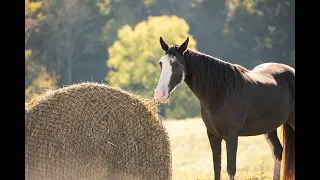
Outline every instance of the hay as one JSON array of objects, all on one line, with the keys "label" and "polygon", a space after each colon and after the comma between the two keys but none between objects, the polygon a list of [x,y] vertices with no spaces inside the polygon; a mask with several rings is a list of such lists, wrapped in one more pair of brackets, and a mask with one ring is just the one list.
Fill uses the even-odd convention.
[{"label": "hay", "polygon": [[155,101],[137,96],[118,88],[96,83],[81,83],[55,90],[51,90],[34,97],[26,104],[25,125],[25,175],[27,180],[141,180],[171,180],[172,174],[170,142],[166,131],[157,114],[157,106]]}]

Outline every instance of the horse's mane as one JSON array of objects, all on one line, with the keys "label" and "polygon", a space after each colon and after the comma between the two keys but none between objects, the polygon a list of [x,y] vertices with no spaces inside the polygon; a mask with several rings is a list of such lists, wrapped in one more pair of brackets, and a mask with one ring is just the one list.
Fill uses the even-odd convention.
[{"label": "horse's mane", "polygon": [[223,99],[227,96],[231,96],[240,91],[248,85],[247,81],[253,81],[247,73],[249,70],[239,65],[229,63],[203,53],[193,51],[189,49],[185,52],[184,56],[186,61],[188,72],[191,72],[187,75],[186,82],[188,85],[199,99],[212,98],[214,104],[218,106],[221,105]]}]

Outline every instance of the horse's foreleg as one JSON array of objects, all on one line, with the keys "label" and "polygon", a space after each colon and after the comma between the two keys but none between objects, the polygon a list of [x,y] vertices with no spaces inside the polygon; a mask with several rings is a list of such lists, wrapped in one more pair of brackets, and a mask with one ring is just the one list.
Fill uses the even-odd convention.
[{"label": "horse's foreleg", "polygon": [[234,134],[230,134],[229,136],[225,138],[226,143],[227,157],[227,171],[229,176],[229,180],[234,180],[236,172],[236,157],[238,145],[238,135]]},{"label": "horse's foreleg", "polygon": [[273,180],[280,180],[281,164],[282,157],[282,153],[283,149],[281,144],[278,138],[277,133],[277,129],[275,130],[270,132],[266,134],[265,135],[267,141],[271,148],[273,154],[274,162],[274,169]]},{"label": "horse's foreleg", "polygon": [[216,180],[220,180],[221,170],[221,143],[222,139],[219,137],[215,136],[209,132],[207,130],[208,139],[209,137],[210,144],[212,151],[213,155],[213,159],[214,175],[214,179]]}]

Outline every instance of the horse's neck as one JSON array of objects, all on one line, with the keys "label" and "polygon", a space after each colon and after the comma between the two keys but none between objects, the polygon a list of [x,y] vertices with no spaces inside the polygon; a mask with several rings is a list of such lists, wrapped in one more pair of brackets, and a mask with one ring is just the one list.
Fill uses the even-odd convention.
[{"label": "horse's neck", "polygon": [[[198,57],[205,56],[205,55],[193,52],[188,50],[189,51],[186,51],[185,57],[188,73],[187,71],[187,75],[185,79],[185,82],[190,89],[200,101],[203,104],[207,104],[211,101],[212,97],[210,97],[210,93],[205,93],[208,91],[207,86],[208,83],[213,83],[214,79],[213,81],[213,76],[212,79],[207,78],[207,82],[202,81],[198,80],[201,78],[198,78],[204,75],[201,73],[208,73],[204,71],[200,71],[191,66],[198,62],[194,62],[196,61],[200,61],[200,59],[199,60],[195,58]],[[208,61],[210,60],[202,59],[201,60]]]},{"label": "horse's neck", "polygon": [[[198,53],[191,52],[187,51],[185,57],[186,62],[187,66],[187,75],[185,81],[188,86],[194,94],[195,94],[202,104],[210,106],[219,109],[223,104],[224,100],[232,94],[233,94],[235,89],[241,87],[242,81],[238,75],[234,74],[234,66],[226,62],[222,61],[218,59],[211,59],[207,58],[208,56]],[[200,61],[204,61],[201,68],[195,68],[196,64]],[[212,71],[214,70],[209,68],[217,68],[218,71]],[[226,77],[229,80],[226,83]],[[219,68],[225,68],[220,70]],[[215,75],[212,74],[215,73]]]}]

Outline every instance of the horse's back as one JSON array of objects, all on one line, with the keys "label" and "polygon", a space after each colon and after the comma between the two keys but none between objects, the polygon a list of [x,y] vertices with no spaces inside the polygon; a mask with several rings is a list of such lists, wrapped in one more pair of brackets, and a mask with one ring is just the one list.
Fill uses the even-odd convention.
[{"label": "horse's back", "polygon": [[295,69],[290,66],[289,66],[285,64],[279,63],[270,62],[268,63],[264,63],[257,66],[252,69],[251,72],[257,73],[261,73],[270,75],[272,76],[285,73],[290,74],[294,76],[295,76]]},{"label": "horse's back", "polygon": [[284,90],[285,91],[289,94],[294,95],[290,97],[294,99],[295,91],[295,69],[287,65],[279,63],[275,63],[271,62],[272,63],[264,63],[257,66],[250,71],[251,77],[253,77],[256,81],[259,87],[261,87],[257,89],[265,89],[270,92],[270,88],[275,90],[273,91],[279,91],[281,88],[282,94]]},{"label": "horse's back", "polygon": [[295,83],[295,69],[285,64],[271,62],[269,63],[264,63],[257,66],[253,68],[250,72],[251,77],[261,84],[273,84],[277,86],[278,84],[289,83],[294,89]]}]

